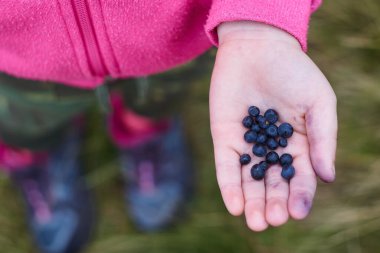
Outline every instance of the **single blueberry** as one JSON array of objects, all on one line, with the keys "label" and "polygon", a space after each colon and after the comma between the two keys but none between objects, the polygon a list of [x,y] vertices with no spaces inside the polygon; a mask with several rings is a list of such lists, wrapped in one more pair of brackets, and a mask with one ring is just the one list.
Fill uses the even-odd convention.
[{"label": "single blueberry", "polygon": [[251,175],[253,179],[258,180],[262,180],[265,176],[265,169],[262,168],[264,167],[257,165],[259,164],[255,164],[251,169]]},{"label": "single blueberry", "polygon": [[279,117],[277,112],[276,111],[272,109],[268,109],[264,114],[264,116],[269,123],[273,124],[277,122]]},{"label": "single blueberry", "polygon": [[253,121],[251,117],[250,116],[246,116],[246,118],[245,116],[242,122],[243,126],[247,128],[251,128],[253,123]]},{"label": "single blueberry", "polygon": [[252,143],[256,141],[257,137],[257,133],[253,131],[250,130],[248,131],[244,134],[244,140],[248,143]]},{"label": "single blueberry", "polygon": [[270,164],[276,164],[279,160],[279,156],[275,151],[271,151],[267,153],[266,158],[266,162]]},{"label": "single blueberry", "polygon": [[277,141],[273,138],[268,138],[266,143],[268,148],[272,150],[273,150],[277,149],[278,145]]},{"label": "single blueberry", "polygon": [[249,154],[242,154],[240,157],[240,164],[243,165],[249,164],[251,160],[251,158]]},{"label": "single blueberry", "polygon": [[250,106],[248,110],[249,115],[253,117],[257,117],[260,113],[260,111],[258,107],[254,106]]},{"label": "single blueberry", "polygon": [[295,174],[295,168],[291,165],[287,165],[282,168],[281,176],[286,180],[290,180]]},{"label": "single blueberry", "polygon": [[293,127],[288,123],[282,123],[278,128],[278,132],[281,137],[288,138],[292,136],[293,132]]},{"label": "single blueberry", "polygon": [[265,161],[261,161],[258,166],[264,168],[262,169],[267,170],[269,167],[268,163]]},{"label": "single blueberry", "polygon": [[259,133],[261,129],[259,125],[255,123],[253,123],[251,129],[253,131],[258,133],[258,131]]},{"label": "single blueberry", "polygon": [[278,127],[275,125],[269,125],[268,128],[265,129],[265,131],[267,135],[267,136],[271,137],[275,137],[278,136]]},{"label": "single blueberry", "polygon": [[253,154],[254,154],[259,157],[263,157],[265,156],[267,151],[266,147],[260,144],[255,144],[252,149]]},{"label": "single blueberry", "polygon": [[287,166],[292,164],[293,160],[292,156],[290,154],[286,153],[285,153],[283,154],[282,154],[280,158],[280,162],[281,166]]},{"label": "single blueberry", "polygon": [[265,134],[261,133],[260,132],[257,136],[256,142],[260,144],[264,144],[266,142],[267,138]]},{"label": "single blueberry", "polygon": [[280,137],[278,141],[279,146],[284,147],[286,147],[288,144],[287,139],[283,137]]},{"label": "single blueberry", "polygon": [[260,115],[256,117],[256,119],[260,127],[260,128],[265,129],[269,126],[269,123],[264,116]]}]

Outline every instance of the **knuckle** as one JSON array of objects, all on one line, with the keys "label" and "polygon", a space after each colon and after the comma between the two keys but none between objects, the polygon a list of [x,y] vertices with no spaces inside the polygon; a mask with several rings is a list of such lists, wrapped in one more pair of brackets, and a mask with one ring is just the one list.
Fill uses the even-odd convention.
[{"label": "knuckle", "polygon": [[218,183],[220,187],[225,187],[239,185],[241,184],[241,173],[240,169],[236,164],[226,162],[228,163],[224,163],[218,164],[216,166],[216,176]]},{"label": "knuckle", "polygon": [[237,183],[219,183],[219,187],[220,189],[223,193],[226,192],[230,192],[237,189],[239,190],[241,189],[241,185]]},{"label": "knuckle", "polygon": [[234,172],[239,171],[240,167],[236,162],[228,161],[221,161],[216,163],[216,170],[217,174],[232,173],[236,173]]},{"label": "knuckle", "polygon": [[253,195],[245,198],[246,202],[247,205],[251,203],[253,203],[256,207],[257,203],[264,203],[265,201],[265,197],[262,195]]},{"label": "knuckle", "polygon": [[273,180],[272,182],[272,180],[268,182],[268,187],[272,189],[276,189],[279,188],[279,187],[281,183],[279,180],[275,181]]},{"label": "knuckle", "polygon": [[277,189],[283,186],[284,182],[280,174],[280,168],[271,168],[267,173],[265,180],[266,187],[272,189]]}]

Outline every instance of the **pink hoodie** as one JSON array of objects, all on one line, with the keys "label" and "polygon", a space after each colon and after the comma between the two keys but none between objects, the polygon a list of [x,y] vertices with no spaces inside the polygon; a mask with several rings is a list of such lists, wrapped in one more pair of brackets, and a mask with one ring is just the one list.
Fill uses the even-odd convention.
[{"label": "pink hoodie", "polygon": [[207,50],[213,44],[217,45],[216,27],[223,22],[242,20],[258,21],[273,25],[288,32],[298,39],[304,50],[306,50],[306,37],[310,15],[320,4],[322,0],[119,0],[43,0],[33,1],[11,0],[0,0],[0,71],[16,76],[30,79],[47,80],[85,88],[93,88],[102,83],[105,77],[120,78],[142,76],[163,71],[190,60]]}]

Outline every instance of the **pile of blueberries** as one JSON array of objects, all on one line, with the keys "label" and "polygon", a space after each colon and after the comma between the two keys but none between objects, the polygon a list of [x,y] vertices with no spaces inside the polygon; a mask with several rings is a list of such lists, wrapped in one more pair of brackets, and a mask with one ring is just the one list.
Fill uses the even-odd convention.
[{"label": "pile of blueberries", "polygon": [[[289,180],[295,175],[295,170],[292,164],[294,158],[289,154],[285,153],[280,156],[274,151],[279,147],[285,147],[289,144],[287,139],[291,137],[293,133],[293,127],[288,123],[283,123],[278,126],[276,124],[279,119],[278,113],[272,109],[265,111],[264,115],[260,115],[260,111],[258,107],[254,106],[250,106],[248,110],[249,115],[244,118],[242,122],[244,127],[249,129],[244,135],[244,140],[248,143],[254,144],[252,151],[253,154],[258,157],[265,157],[265,160],[255,165],[251,168],[251,175],[254,180],[262,180],[270,166],[279,163],[282,167],[281,175],[284,179]],[[240,163],[245,166],[251,162],[251,156],[248,154],[244,154],[240,156]]]}]

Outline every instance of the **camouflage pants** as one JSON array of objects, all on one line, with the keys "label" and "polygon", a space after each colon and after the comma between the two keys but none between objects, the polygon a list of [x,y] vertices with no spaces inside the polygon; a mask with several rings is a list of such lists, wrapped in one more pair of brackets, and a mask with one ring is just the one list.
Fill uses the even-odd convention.
[{"label": "camouflage pants", "polygon": [[[72,122],[73,118],[85,112],[101,100],[105,100],[96,95],[96,90],[86,90],[49,82],[35,81],[15,78],[5,74],[0,73],[0,140],[12,146],[34,149],[46,149],[58,143],[68,125]],[[177,112],[189,86],[180,80],[179,70],[145,78],[115,80],[106,84],[109,91],[121,93],[127,106],[138,114],[154,118],[166,117]]]}]

